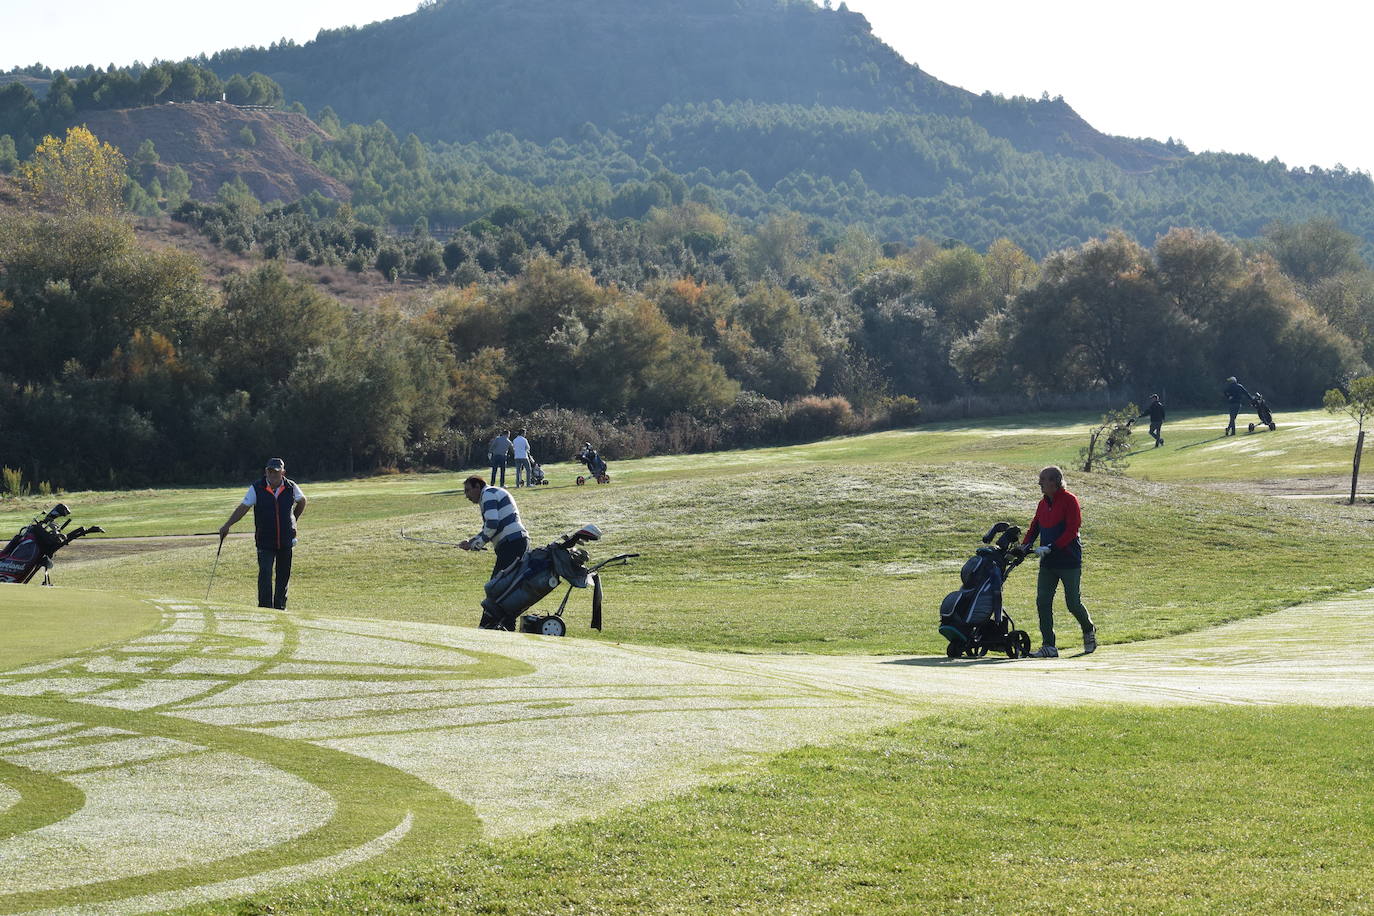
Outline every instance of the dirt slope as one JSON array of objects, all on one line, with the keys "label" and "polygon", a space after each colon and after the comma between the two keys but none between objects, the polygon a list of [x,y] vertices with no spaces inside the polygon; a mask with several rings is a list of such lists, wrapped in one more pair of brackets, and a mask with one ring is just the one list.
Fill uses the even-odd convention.
[{"label": "dirt slope", "polygon": [[[156,169],[161,181],[173,164],[182,166],[192,180],[194,198],[212,198],[222,184],[240,176],[260,201],[295,200],[314,191],[335,199],[347,200],[352,195],[345,185],[321,172],[306,158],[295,151],[292,144],[307,137],[328,138],[308,117],[292,112],[244,109],[225,103],[170,103],[131,109],[87,112],[82,121],[101,139],[114,145],[132,160],[143,140],[151,139],[161,160]],[[243,137],[243,128],[251,130],[256,141],[250,145]]]}]

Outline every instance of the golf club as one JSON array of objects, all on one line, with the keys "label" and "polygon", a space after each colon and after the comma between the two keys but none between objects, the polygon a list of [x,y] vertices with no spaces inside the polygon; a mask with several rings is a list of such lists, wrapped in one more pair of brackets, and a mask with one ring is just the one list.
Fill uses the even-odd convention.
[{"label": "golf club", "polygon": [[212,586],[223,545],[226,535],[220,533],[219,541],[214,562],[207,586],[206,600],[209,600]]}]

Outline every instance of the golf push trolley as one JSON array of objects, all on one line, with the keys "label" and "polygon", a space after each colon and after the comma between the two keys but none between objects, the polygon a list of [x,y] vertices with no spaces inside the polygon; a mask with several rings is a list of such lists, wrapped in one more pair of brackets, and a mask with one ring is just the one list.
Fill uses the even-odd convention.
[{"label": "golf push trolley", "polygon": [[980,547],[961,569],[961,588],[949,594],[942,602],[939,632],[948,640],[947,657],[980,658],[990,651],[1003,652],[1010,658],[1030,656],[1030,637],[1027,631],[1016,629],[1013,619],[1003,610],[1003,586],[1009,573],[1023,562],[1029,551],[1020,542],[1021,528],[1006,522],[998,522],[982,537],[985,547]]}]

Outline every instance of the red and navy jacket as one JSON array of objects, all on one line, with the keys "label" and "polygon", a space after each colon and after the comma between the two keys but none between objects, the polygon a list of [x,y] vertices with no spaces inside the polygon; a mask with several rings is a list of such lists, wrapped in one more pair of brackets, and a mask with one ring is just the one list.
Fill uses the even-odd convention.
[{"label": "red and navy jacket", "polygon": [[1050,546],[1051,552],[1041,559],[1041,566],[1066,569],[1082,567],[1082,547],[1079,538],[1081,523],[1081,510],[1076,495],[1062,488],[1054,497],[1052,502],[1047,498],[1042,498],[1037,507],[1035,515],[1023,540],[1023,544],[1029,545],[1038,533],[1042,546]]},{"label": "red and navy jacket", "polygon": [[265,476],[254,483],[255,494],[254,513],[256,544],[259,548],[274,550],[291,547],[296,534],[296,519],[293,511],[296,483],[284,477],[281,486],[275,490],[268,485]]}]

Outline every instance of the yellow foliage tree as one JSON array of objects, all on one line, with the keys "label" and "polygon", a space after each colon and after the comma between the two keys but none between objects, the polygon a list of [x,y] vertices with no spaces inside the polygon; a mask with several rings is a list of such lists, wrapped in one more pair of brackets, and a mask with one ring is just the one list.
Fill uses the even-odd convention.
[{"label": "yellow foliage tree", "polygon": [[110,215],[118,213],[123,208],[123,192],[127,179],[127,160],[120,151],[108,143],[103,143],[86,127],[72,127],[63,139],[47,135],[31,157],[19,167],[18,179],[21,192],[32,205]]}]

